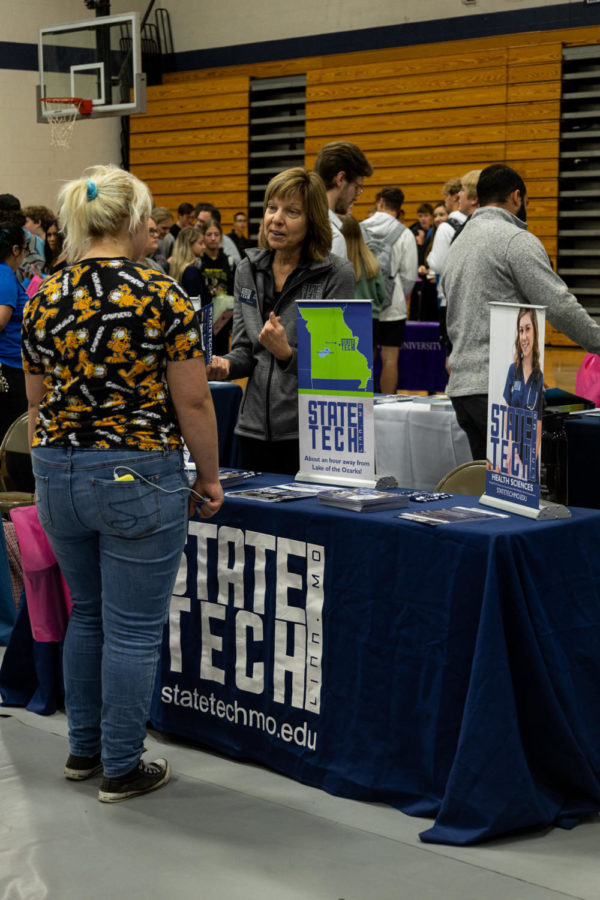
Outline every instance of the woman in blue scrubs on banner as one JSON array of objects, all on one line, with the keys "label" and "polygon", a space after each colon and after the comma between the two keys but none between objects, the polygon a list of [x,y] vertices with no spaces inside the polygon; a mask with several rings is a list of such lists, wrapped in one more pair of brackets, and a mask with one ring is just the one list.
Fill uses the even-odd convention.
[{"label": "woman in blue scrubs on banner", "polygon": [[[519,460],[518,471],[514,471],[512,448],[514,437],[514,431],[509,435],[511,442],[511,451],[509,455],[509,474],[516,475],[530,481],[536,481],[538,472],[537,462],[540,452],[542,431],[543,391],[544,380],[540,365],[539,335],[536,309],[524,307],[518,311],[514,353],[514,359],[509,368],[503,394],[507,406],[537,414],[535,429],[535,457],[533,465],[529,464],[524,451],[526,437],[521,433],[519,443],[518,456]],[[511,419],[509,413],[506,418],[507,428]]]}]

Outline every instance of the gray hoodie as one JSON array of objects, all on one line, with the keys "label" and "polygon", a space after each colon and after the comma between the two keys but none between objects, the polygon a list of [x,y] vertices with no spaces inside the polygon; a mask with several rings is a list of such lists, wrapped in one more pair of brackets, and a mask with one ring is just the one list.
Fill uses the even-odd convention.
[{"label": "gray hoodie", "polygon": [[[418,250],[414,234],[406,227],[402,225],[403,231],[393,245],[390,260],[390,274],[394,279],[394,287],[390,305],[381,311],[379,318],[380,322],[394,322],[406,319],[407,315],[406,297],[412,290],[417,279],[418,259]],[[384,240],[399,223],[393,215],[379,210],[363,222],[364,228],[377,239]]]},{"label": "gray hoodie", "polygon": [[[270,251],[254,248],[246,251],[247,255],[237,267],[235,276],[232,350],[226,357],[230,362],[230,378],[249,377],[235,432],[242,436],[263,440],[288,440],[298,438],[297,363],[297,313],[295,299],[353,299],[356,279],[352,264],[332,254],[321,261],[301,261],[295,272],[288,278],[279,298],[275,304]],[[281,363],[257,340],[271,310],[280,317],[293,353],[288,363]]]},{"label": "gray hoodie", "polygon": [[449,361],[451,371],[447,392],[451,397],[488,393],[490,303],[494,301],[545,306],[548,321],[590,352],[600,353],[600,327],[588,314],[558,275],[552,270],[548,256],[541,242],[526,230],[526,224],[503,208],[487,206],[476,210],[462,232],[450,247],[441,279],[442,288],[447,300],[447,331],[453,346]]}]

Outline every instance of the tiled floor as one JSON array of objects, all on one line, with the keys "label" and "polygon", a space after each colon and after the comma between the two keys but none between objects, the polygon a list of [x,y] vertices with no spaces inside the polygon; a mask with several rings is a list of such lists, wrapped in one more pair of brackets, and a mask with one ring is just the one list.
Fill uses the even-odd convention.
[{"label": "tiled floor", "polygon": [[555,830],[464,849],[420,844],[417,833],[429,824],[389,808],[332,797],[252,764],[237,762],[154,734],[147,740],[148,758],[164,754],[170,759],[174,774],[170,784],[155,793],[110,807],[97,801],[98,779],[77,784],[64,781],[61,773],[67,751],[65,717],[60,713],[46,719],[16,709],[0,721],[0,792],[2,811],[0,834],[0,897],[4,900],[194,900],[422,900],[547,900],[565,897],[600,899],[600,819],[595,817],[570,831]]}]

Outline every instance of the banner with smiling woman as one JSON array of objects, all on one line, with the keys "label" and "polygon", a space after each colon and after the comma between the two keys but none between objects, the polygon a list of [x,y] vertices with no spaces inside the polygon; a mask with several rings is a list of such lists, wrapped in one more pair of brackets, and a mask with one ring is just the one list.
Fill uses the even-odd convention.
[{"label": "banner with smiling woman", "polygon": [[544,379],[543,372],[544,360],[545,308],[540,306],[492,303],[490,315],[490,358],[489,381],[486,498],[508,502],[522,508],[538,511],[540,504],[540,464]]}]

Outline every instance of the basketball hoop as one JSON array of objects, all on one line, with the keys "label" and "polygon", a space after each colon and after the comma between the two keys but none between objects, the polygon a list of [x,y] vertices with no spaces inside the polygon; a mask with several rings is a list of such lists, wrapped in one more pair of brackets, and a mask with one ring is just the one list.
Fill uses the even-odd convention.
[{"label": "basketball hoop", "polygon": [[48,123],[50,127],[50,146],[65,148],[70,148],[75,119],[80,115],[90,115],[92,111],[92,101],[80,98],[66,97],[41,98],[40,102],[46,105],[43,109],[46,114]]}]

